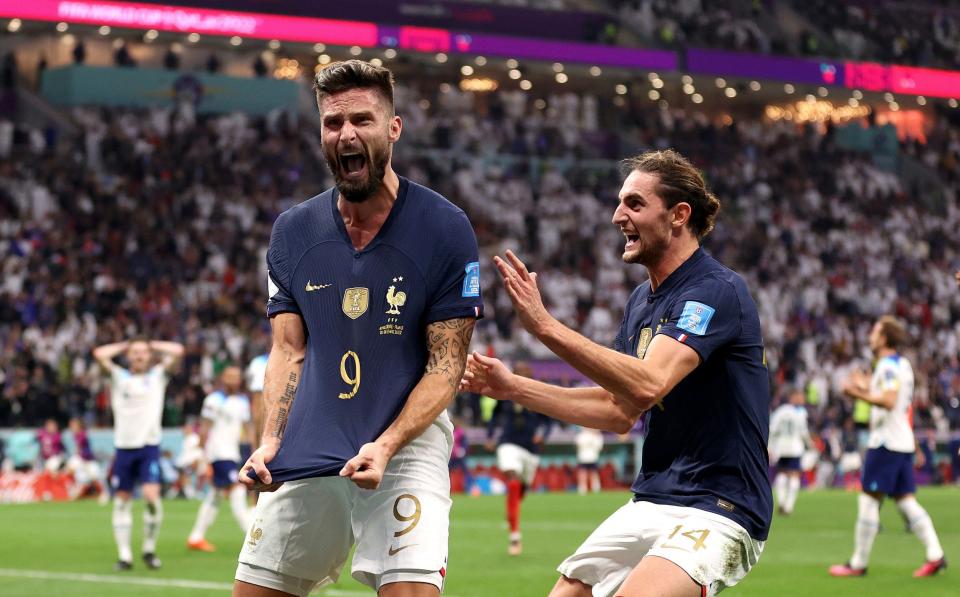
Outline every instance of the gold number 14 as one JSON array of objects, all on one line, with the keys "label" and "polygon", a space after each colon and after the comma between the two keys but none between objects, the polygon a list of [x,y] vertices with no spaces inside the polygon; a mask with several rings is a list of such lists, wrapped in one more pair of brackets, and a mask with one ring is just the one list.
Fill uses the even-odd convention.
[{"label": "gold number 14", "polygon": [[[352,385],[351,392],[339,392],[339,398],[343,400],[352,399],[357,393],[360,385],[361,375],[360,361],[357,353],[348,350],[341,359],[340,370],[342,380],[347,384]],[[347,370],[347,361],[352,359],[354,372],[354,377],[350,376]]]}]

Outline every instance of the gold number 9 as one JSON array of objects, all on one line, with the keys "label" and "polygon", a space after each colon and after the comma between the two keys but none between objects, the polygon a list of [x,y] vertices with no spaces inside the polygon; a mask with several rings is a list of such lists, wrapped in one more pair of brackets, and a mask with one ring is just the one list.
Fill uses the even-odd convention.
[{"label": "gold number 9", "polygon": [[[341,377],[344,382],[352,386],[351,392],[339,392],[339,398],[345,400],[353,398],[357,393],[360,385],[361,375],[360,361],[357,353],[348,350],[341,359],[340,368]],[[347,367],[347,362],[352,359],[353,362],[355,375],[352,377],[348,374]]]},{"label": "gold number 9", "polygon": [[[411,494],[402,494],[396,500],[393,507],[393,514],[396,519],[401,522],[410,522],[411,524],[404,529],[394,533],[394,537],[399,537],[408,533],[414,529],[420,521],[421,513],[421,504],[418,498]],[[401,515],[399,508],[400,501],[405,499],[410,499],[414,504],[414,512],[408,516]]]}]

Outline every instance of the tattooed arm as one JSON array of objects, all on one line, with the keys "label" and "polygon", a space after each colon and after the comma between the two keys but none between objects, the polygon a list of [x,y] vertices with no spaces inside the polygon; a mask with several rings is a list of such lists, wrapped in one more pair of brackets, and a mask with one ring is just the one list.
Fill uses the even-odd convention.
[{"label": "tattooed arm", "polygon": [[428,325],[426,332],[429,357],[423,376],[411,392],[403,409],[391,425],[374,442],[363,445],[357,455],[348,461],[339,474],[350,477],[361,488],[373,489],[378,486],[389,459],[402,447],[423,433],[449,404],[455,395],[465,368],[468,350],[476,320],[471,317],[434,322]]},{"label": "tattooed arm", "polygon": [[[280,445],[299,382],[306,351],[306,333],[303,320],[298,313],[280,313],[271,319],[273,341],[266,367],[262,397],[263,408],[266,415],[260,445],[240,470],[240,482],[249,488],[264,491],[273,491],[282,484],[273,484],[266,466],[276,454]],[[247,475],[250,470],[254,471],[261,482],[256,482]]]}]

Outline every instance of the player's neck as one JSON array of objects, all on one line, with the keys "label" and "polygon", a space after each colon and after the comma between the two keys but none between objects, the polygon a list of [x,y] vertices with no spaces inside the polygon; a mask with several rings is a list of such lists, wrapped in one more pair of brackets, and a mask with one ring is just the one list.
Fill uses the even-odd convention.
[{"label": "player's neck", "polygon": [[372,241],[388,217],[397,197],[399,189],[399,178],[388,163],[382,184],[379,188],[369,199],[360,203],[355,203],[345,200],[341,195],[337,201],[337,207],[342,217],[348,233],[355,248],[359,250],[363,248]]},{"label": "player's neck", "polygon": [[651,291],[656,291],[660,284],[693,255],[699,247],[699,242],[691,236],[685,235],[674,240],[676,246],[671,246],[664,254],[662,258],[655,264],[647,265],[648,272],[651,283]]},{"label": "player's neck", "polygon": [[896,355],[897,351],[894,349],[885,347],[881,348],[877,351],[877,356],[878,360],[884,358]]}]

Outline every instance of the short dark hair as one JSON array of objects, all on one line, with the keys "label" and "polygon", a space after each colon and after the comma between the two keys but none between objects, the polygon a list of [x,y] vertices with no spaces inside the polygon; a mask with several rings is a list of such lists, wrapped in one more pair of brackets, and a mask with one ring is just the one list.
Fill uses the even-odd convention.
[{"label": "short dark hair", "polygon": [[667,208],[671,208],[681,202],[690,204],[692,211],[688,224],[698,239],[702,239],[713,229],[716,217],[720,207],[720,202],[716,196],[707,189],[701,172],[686,158],[674,150],[649,151],[624,160],[621,165],[624,177],[635,171],[658,175],[657,195],[664,201]]},{"label": "short dark hair", "polygon": [[894,350],[900,350],[910,342],[910,336],[905,326],[897,317],[890,315],[884,315],[879,318],[878,322],[881,327],[881,332],[884,336],[885,342],[887,347]]},{"label": "short dark hair", "polygon": [[327,96],[352,89],[365,88],[376,89],[387,101],[392,114],[394,110],[394,80],[392,72],[387,68],[374,65],[366,61],[355,59],[330,63],[315,74],[314,83],[318,107]]}]

